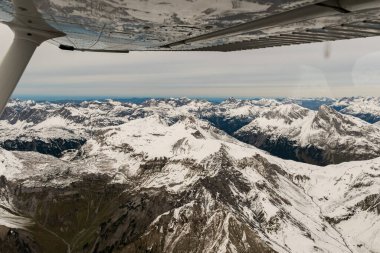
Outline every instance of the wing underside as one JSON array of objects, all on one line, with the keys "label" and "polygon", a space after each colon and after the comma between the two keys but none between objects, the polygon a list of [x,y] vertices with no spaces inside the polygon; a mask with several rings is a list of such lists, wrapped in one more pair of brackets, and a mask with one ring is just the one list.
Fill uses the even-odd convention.
[{"label": "wing underside", "polygon": [[[223,0],[206,1],[202,0],[163,0],[81,0],[23,0],[33,2],[40,15],[47,24],[66,35],[50,41],[63,49],[104,52],[155,51],[219,51],[223,52],[312,43],[376,36],[380,35],[380,6],[379,1],[330,0],[326,1],[310,0]],[[0,4],[0,20],[4,22],[10,22],[21,5],[15,6],[11,0],[2,0]]]},{"label": "wing underside", "polygon": [[322,42],[329,41],[346,40],[358,38],[372,37],[380,35],[380,20],[373,19],[369,20],[365,19],[365,20],[339,24],[320,28],[300,29],[296,31],[274,33],[267,36],[261,36],[251,39],[243,40],[238,42],[228,43],[217,45],[206,46],[201,48],[193,49],[196,51],[214,51],[225,52],[245,50],[265,48],[287,46]]}]

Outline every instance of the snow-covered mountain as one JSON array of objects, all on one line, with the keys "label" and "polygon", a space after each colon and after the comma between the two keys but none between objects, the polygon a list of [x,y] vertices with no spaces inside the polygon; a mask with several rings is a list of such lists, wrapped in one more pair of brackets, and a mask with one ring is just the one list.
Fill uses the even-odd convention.
[{"label": "snow-covered mountain", "polygon": [[209,121],[217,127],[221,129],[229,134],[231,134],[249,123],[259,115],[261,111],[270,108],[277,106],[280,104],[278,101],[271,99],[249,100],[245,100],[230,98],[217,105],[206,107],[202,107],[197,116],[201,118]]},{"label": "snow-covered mountain", "polygon": [[327,106],[321,106],[318,111],[313,111],[294,104],[284,104],[263,112],[249,124],[234,133],[234,136],[243,141],[268,151],[273,154],[286,159],[291,159],[319,165],[333,164],[350,161],[372,159],[380,156],[380,129],[376,126],[363,121],[355,117],[342,114]]},{"label": "snow-covered mountain", "polygon": [[356,132],[364,131],[360,120],[341,115],[326,107],[316,112],[291,104],[284,105],[272,100],[246,101],[230,99],[218,105],[206,101],[182,99],[149,100],[140,105],[113,101],[99,102],[94,101],[72,104],[35,103],[31,101],[12,101],[0,122],[2,145],[12,152],[0,148],[0,243],[3,252],[50,252],[53,247],[56,252],[357,252],[379,252],[376,236],[379,232],[378,214],[379,160],[374,160],[322,167],[282,160],[232,137],[209,122],[201,119],[219,116],[227,120],[250,119],[254,122],[267,119],[273,127],[280,119],[284,132],[297,134],[295,125],[304,125],[305,119],[310,119],[314,130],[331,131],[345,137],[347,131],[359,138]]},{"label": "snow-covered mountain", "polygon": [[204,100],[181,98],[173,98],[169,99],[150,99],[141,104],[126,103],[110,100],[101,102],[97,101],[91,101],[79,103],[37,103],[30,101],[13,100],[8,106],[0,119],[0,145],[9,150],[25,150],[47,153],[48,148],[55,149],[54,156],[61,157],[67,150],[79,148],[92,135],[92,131],[98,128],[120,125],[129,121],[154,115],[158,115],[165,119],[169,124],[173,124],[185,116],[192,116],[208,120],[227,133],[231,133],[252,121],[262,109],[278,104],[276,101],[264,99],[255,101],[248,101],[229,99],[220,104],[214,104]]},{"label": "snow-covered mountain", "polygon": [[312,196],[314,202],[320,207],[325,219],[339,231],[352,252],[380,252],[380,241],[378,240],[380,233],[379,214],[380,216],[380,192],[379,187],[380,158],[372,160],[359,162],[344,163],[339,165],[333,165],[321,168],[289,167],[288,173],[292,174],[298,180],[297,184],[303,188],[308,195]]},{"label": "snow-covered mountain", "polygon": [[59,157],[78,149],[99,129],[106,127],[117,126],[133,120],[145,118],[154,115],[159,116],[171,126],[184,117],[194,117],[209,121],[216,127],[236,137],[242,141],[252,144],[280,157],[322,165],[347,161],[367,159],[377,157],[379,153],[378,129],[353,117],[344,116],[323,105],[319,111],[313,111],[284,100],[283,103],[271,99],[251,100],[228,99],[219,104],[214,104],[204,100],[181,98],[151,99],[141,104],[126,103],[110,100],[60,104],[13,100],[6,109],[0,121],[0,145],[8,150],[34,151]]},{"label": "snow-covered mountain", "polygon": [[355,116],[361,119],[370,123],[374,123],[380,121],[380,97],[350,97],[348,98],[343,98],[335,102],[332,106],[334,108],[345,114]]},{"label": "snow-covered mountain", "polygon": [[[336,166],[321,167],[283,160],[235,139],[207,122],[190,115],[182,115],[174,124],[170,118],[154,115],[127,121],[123,124],[94,127],[83,144],[75,154],[65,154],[60,158],[35,152],[6,151],[0,148],[0,244],[5,252],[59,252],[254,252],[380,252],[377,236],[380,232],[379,214],[380,170],[380,160],[347,163]],[[305,112],[298,112],[291,117],[301,117]]]},{"label": "snow-covered mountain", "polygon": [[321,97],[317,98],[282,98],[276,99],[280,102],[286,104],[297,104],[303,107],[313,110],[318,110],[320,106],[325,105],[330,106],[334,104],[337,100],[333,98]]}]

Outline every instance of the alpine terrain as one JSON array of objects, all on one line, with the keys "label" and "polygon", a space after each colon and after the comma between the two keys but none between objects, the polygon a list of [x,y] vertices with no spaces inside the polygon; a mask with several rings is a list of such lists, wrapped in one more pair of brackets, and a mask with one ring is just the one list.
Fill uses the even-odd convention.
[{"label": "alpine terrain", "polygon": [[70,103],[60,103],[13,100],[7,107],[0,120],[0,252],[44,252],[71,253],[78,252],[179,253],[302,252],[365,253],[380,252],[380,128],[353,116],[343,114],[323,104],[316,112],[290,102],[269,99],[255,100],[230,99],[218,104],[196,99],[151,99],[139,104],[111,100]]}]

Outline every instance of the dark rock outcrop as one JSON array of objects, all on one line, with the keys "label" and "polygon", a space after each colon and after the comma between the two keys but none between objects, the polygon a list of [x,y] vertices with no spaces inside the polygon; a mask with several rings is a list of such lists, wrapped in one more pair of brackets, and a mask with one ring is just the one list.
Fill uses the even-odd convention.
[{"label": "dark rock outcrop", "polygon": [[86,139],[62,139],[60,138],[44,140],[40,139],[26,139],[20,138],[13,140],[9,139],[4,141],[0,143],[0,147],[10,151],[32,151],[37,152],[43,154],[51,155],[59,158],[67,151],[72,150],[76,150],[80,149],[82,145],[86,144]]}]

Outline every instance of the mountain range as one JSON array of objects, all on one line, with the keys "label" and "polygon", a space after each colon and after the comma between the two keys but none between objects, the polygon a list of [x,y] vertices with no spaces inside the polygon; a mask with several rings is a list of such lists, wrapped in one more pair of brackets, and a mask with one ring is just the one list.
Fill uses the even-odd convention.
[{"label": "mountain range", "polygon": [[[217,105],[206,100],[180,99],[151,99],[139,104],[109,100],[66,104],[13,100],[0,119],[0,243],[2,252],[98,252],[358,252],[380,252],[379,236],[380,232],[380,157],[378,147],[378,126],[336,111],[333,106],[321,105],[317,111],[302,107],[294,103],[268,99],[247,101],[231,98]],[[274,151],[287,150],[289,157]],[[287,146],[279,146],[282,140]]]},{"label": "mountain range", "polygon": [[341,114],[330,107],[325,105],[321,106],[316,112],[294,104],[285,104],[280,106],[264,111],[250,123],[237,131],[233,135],[240,140],[266,150],[274,155],[278,156],[285,159],[290,159],[320,165],[336,164],[349,161],[366,160],[380,156],[380,132],[378,126],[366,122],[352,116]]}]

